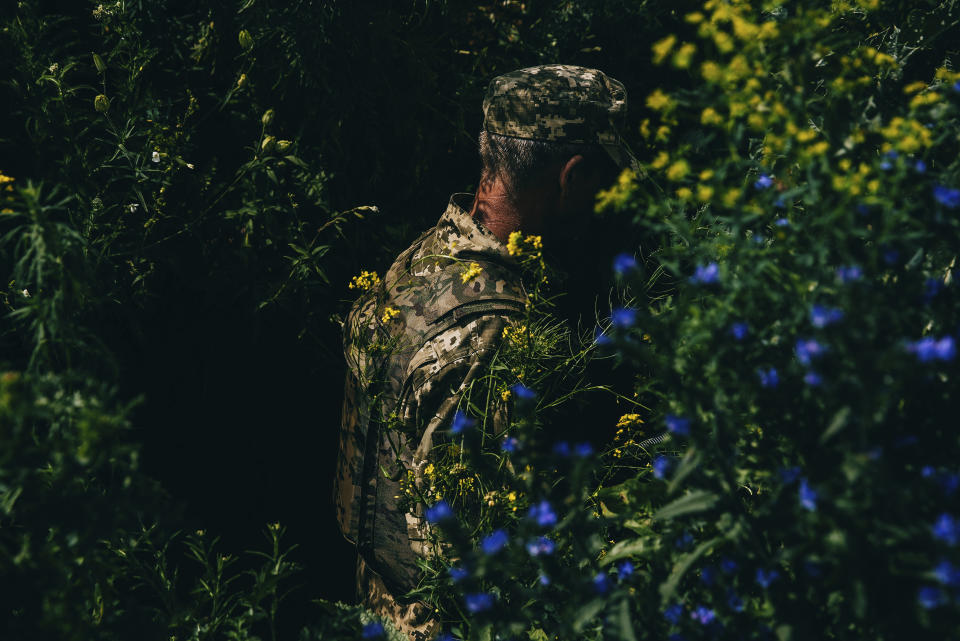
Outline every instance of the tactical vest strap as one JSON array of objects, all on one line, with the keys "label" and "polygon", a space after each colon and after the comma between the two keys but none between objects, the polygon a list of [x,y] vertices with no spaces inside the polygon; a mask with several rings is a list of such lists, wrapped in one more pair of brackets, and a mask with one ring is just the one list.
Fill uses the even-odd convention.
[{"label": "tactical vest strap", "polygon": [[437,336],[461,323],[467,316],[490,314],[503,314],[508,315],[525,310],[525,301],[514,298],[487,298],[464,303],[444,312],[435,319],[429,322],[429,331],[421,343],[421,347]]}]

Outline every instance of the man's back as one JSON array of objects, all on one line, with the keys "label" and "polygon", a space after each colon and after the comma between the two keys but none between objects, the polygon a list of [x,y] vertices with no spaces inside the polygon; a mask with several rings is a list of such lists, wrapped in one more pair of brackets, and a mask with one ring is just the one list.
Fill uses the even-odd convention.
[{"label": "man's back", "polygon": [[409,471],[417,488],[432,448],[438,443],[461,402],[462,392],[481,377],[486,359],[494,352],[509,321],[523,310],[526,301],[517,265],[501,242],[474,221],[454,197],[438,223],[399,256],[382,281],[355,304],[345,325],[345,351],[348,367],[336,493],[338,516],[345,535],[358,545],[361,556],[397,596],[416,586],[420,573],[415,560],[430,553],[420,505],[409,509],[403,502],[400,480],[407,481]]}]

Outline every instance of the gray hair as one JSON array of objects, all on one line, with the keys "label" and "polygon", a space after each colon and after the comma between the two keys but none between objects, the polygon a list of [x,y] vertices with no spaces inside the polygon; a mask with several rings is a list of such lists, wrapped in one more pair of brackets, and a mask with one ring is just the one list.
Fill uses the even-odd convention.
[{"label": "gray hair", "polygon": [[534,182],[546,168],[553,164],[564,161],[577,154],[583,155],[588,167],[613,166],[613,162],[608,154],[598,144],[577,144],[525,139],[491,133],[481,129],[478,142],[482,165],[481,180],[485,181],[499,178],[504,181],[511,196],[517,195]]}]

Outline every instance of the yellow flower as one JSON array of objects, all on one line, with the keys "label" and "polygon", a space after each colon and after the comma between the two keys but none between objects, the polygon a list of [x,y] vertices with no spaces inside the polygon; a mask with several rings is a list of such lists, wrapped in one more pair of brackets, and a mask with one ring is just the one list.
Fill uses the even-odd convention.
[{"label": "yellow flower", "polygon": [[700,72],[701,70],[701,75],[707,82],[714,83],[718,83],[723,80],[724,76],[722,69],[715,61],[706,61],[701,65]]},{"label": "yellow flower", "polygon": [[639,414],[633,413],[629,413],[621,416],[616,426],[619,428],[634,427],[644,423]]},{"label": "yellow flower", "polygon": [[351,281],[348,285],[349,289],[357,289],[363,291],[368,291],[372,289],[380,283],[379,277],[375,272],[367,271],[362,271],[360,275],[353,277]]},{"label": "yellow flower", "polygon": [[655,43],[652,48],[653,52],[653,60],[654,64],[661,64],[673,47],[676,41],[676,35],[670,35]]},{"label": "yellow flower", "polygon": [[821,155],[825,153],[829,150],[829,143],[825,141],[821,141],[812,145],[808,148],[808,152],[813,155]]},{"label": "yellow flower", "polygon": [[740,197],[742,191],[738,188],[731,188],[723,195],[722,200],[723,205],[729,208],[734,206]]},{"label": "yellow flower", "polygon": [[517,493],[514,491],[512,491],[507,494],[507,498],[510,503],[515,502],[517,499]]},{"label": "yellow flower", "polygon": [[742,40],[747,41],[753,40],[758,37],[760,30],[756,25],[746,20],[739,16],[732,16],[732,22],[733,30],[736,37]]},{"label": "yellow flower", "polygon": [[706,185],[699,185],[697,192],[697,199],[702,202],[709,202],[712,198],[714,194],[714,188]]},{"label": "yellow flower", "polygon": [[469,266],[461,275],[462,283],[466,283],[478,276],[482,273],[482,269],[480,265],[476,262],[471,262]]},{"label": "yellow flower", "polygon": [[660,151],[653,161],[650,163],[651,168],[658,170],[666,166],[669,161],[669,157],[668,153],[664,151]]},{"label": "yellow flower", "polygon": [[644,119],[641,124],[640,131],[641,135],[645,138],[649,138],[651,134],[650,127],[650,119]]},{"label": "yellow flower", "polygon": [[670,132],[670,128],[664,125],[659,127],[657,131],[655,136],[655,140],[662,142],[666,142],[669,136]]},{"label": "yellow flower", "polygon": [[729,53],[735,47],[733,39],[726,33],[718,30],[713,35],[714,41],[717,48],[721,53]]},{"label": "yellow flower", "polygon": [[15,178],[5,175],[1,172],[0,173],[0,184],[2,184],[11,183],[15,181]]},{"label": "yellow flower", "polygon": [[681,159],[681,160],[676,161],[667,169],[666,174],[667,179],[673,181],[678,181],[683,179],[690,171],[689,165],[686,160]]},{"label": "yellow flower", "polygon": [[704,169],[699,175],[699,179],[702,181],[706,181],[711,179],[714,175],[714,171],[710,169]]},{"label": "yellow flower", "polygon": [[691,24],[696,24],[699,22],[703,22],[703,14],[698,11],[694,11],[693,13],[689,13],[682,18]]},{"label": "yellow flower", "polygon": [[715,109],[711,107],[706,107],[701,114],[701,123],[704,125],[722,124],[723,119]]},{"label": "yellow flower", "polygon": [[693,56],[696,52],[696,46],[691,43],[685,43],[680,48],[673,56],[673,65],[678,68],[685,69],[689,67]]},{"label": "yellow flower", "polygon": [[384,324],[388,323],[400,314],[400,310],[390,307],[386,307],[382,316],[381,319]]},{"label": "yellow flower", "polygon": [[934,92],[928,92],[926,93],[918,94],[911,99],[909,106],[912,109],[937,102],[941,96]]},{"label": "yellow flower", "polygon": [[607,190],[601,190],[597,193],[595,207],[595,212],[600,212],[610,207],[619,207],[624,205],[633,191],[635,185],[636,173],[628,168],[622,171],[618,178],[617,183]]},{"label": "yellow flower", "polygon": [[688,200],[692,198],[693,194],[692,190],[687,187],[682,187],[676,190],[676,195],[678,199],[683,200]]},{"label": "yellow flower", "polygon": [[647,97],[646,104],[650,109],[657,111],[661,110],[666,111],[670,111],[674,105],[672,99],[660,89],[658,88]]},{"label": "yellow flower", "polygon": [[510,389],[506,389],[501,392],[501,399],[505,402],[509,400],[511,396],[511,391]]},{"label": "yellow flower", "polygon": [[925,90],[928,86],[926,82],[921,81],[917,81],[907,85],[903,88],[903,92],[908,95],[919,92]]},{"label": "yellow flower", "polygon": [[816,132],[811,129],[804,129],[806,130],[799,131],[796,135],[796,140],[802,143],[807,142],[813,140],[816,136]]}]

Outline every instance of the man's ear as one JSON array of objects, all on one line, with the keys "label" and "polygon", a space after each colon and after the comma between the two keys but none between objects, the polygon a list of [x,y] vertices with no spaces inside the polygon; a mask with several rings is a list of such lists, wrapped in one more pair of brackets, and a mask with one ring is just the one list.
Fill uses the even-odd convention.
[{"label": "man's ear", "polygon": [[563,166],[560,171],[559,180],[560,193],[561,197],[566,197],[570,195],[571,191],[580,180],[582,172],[584,158],[581,154],[576,154],[569,159]]}]

